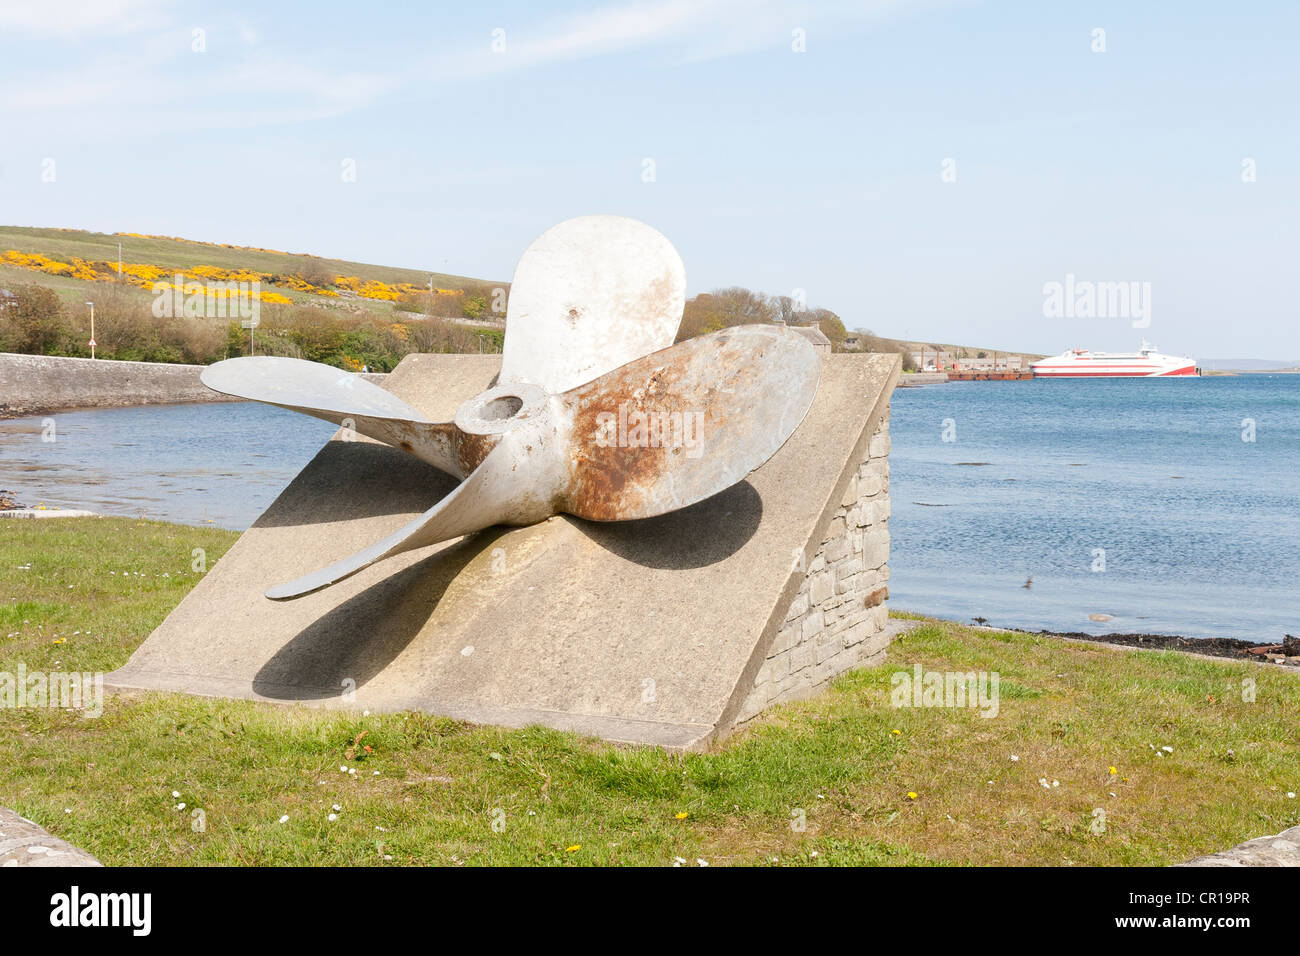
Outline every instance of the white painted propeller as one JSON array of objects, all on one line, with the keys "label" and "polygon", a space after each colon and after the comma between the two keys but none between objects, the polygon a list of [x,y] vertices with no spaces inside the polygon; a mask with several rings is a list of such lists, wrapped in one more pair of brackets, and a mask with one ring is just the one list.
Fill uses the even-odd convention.
[{"label": "white painted propeller", "polygon": [[685,282],[681,258],[661,234],[636,220],[592,215],[559,223],[531,244],[516,267],[508,308],[504,352],[498,384],[460,406],[453,422],[432,423],[394,395],[351,373],[303,360],[266,357],[237,358],[214,364],[202,373],[203,383],[216,391],[310,414],[398,447],[463,480],[453,492],[395,533],[347,558],[266,592],[273,599],[293,598],[328,586],[384,558],[500,524],[525,526],[562,512],[597,522],[646,518],[685,507],[730,487],[769,459],[791,435],[811,406],[819,377],[819,359],[807,339],[781,326],[739,326],[673,344],[684,306]]}]

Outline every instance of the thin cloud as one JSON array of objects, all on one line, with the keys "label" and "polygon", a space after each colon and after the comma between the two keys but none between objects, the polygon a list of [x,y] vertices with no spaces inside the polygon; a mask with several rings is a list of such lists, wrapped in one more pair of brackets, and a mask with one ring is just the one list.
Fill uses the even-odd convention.
[{"label": "thin cloud", "polygon": [[[435,70],[449,78],[513,71],[643,49],[660,49],[670,62],[697,62],[790,46],[795,28],[827,30],[881,20],[910,8],[901,0],[870,0],[816,5],[783,3],[776,0],[636,0],[630,3],[611,4],[582,14],[551,18],[535,25],[498,24],[504,35],[504,50],[493,52],[490,35],[470,54],[439,58]],[[928,0],[920,6],[943,5],[944,0]]]},{"label": "thin cloud", "polygon": [[122,34],[158,26],[164,11],[159,0],[42,0],[38,2],[20,1],[0,5],[0,31],[66,37],[82,34],[101,35],[105,33]]}]

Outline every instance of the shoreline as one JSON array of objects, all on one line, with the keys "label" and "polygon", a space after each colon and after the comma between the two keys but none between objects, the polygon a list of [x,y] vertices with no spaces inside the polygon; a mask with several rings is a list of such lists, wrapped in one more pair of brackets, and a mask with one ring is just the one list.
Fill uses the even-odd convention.
[{"label": "shoreline", "polygon": [[[1201,637],[1141,632],[1111,632],[1102,634],[1041,628],[1036,630],[1010,626],[995,626],[988,624],[968,624],[955,619],[933,616],[920,611],[898,609],[900,613],[894,620],[920,620],[946,623],[981,631],[1051,637],[1072,641],[1098,643],[1122,649],[1151,650],[1173,650],[1195,655],[1300,668],[1300,638],[1287,635],[1283,642],[1255,642],[1235,637]],[[41,508],[18,503],[11,492],[0,490],[0,517],[46,517],[140,520],[133,516],[105,514],[84,509]],[[200,528],[209,526],[184,524],[145,517],[144,520],[180,528]],[[223,529],[239,536],[244,530]]]}]

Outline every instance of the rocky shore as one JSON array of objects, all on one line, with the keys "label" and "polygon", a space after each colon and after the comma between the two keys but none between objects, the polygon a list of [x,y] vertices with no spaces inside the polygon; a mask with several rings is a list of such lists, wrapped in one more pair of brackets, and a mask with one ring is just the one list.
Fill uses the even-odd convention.
[{"label": "rocky shore", "polygon": [[1192,638],[1179,636],[1135,633],[1116,633],[1097,635],[1080,632],[1058,632],[1042,630],[1041,634],[1077,640],[1083,640],[1144,649],[1171,650],[1222,657],[1271,662],[1300,668],[1300,638],[1287,634],[1281,643],[1264,645],[1237,638]]}]

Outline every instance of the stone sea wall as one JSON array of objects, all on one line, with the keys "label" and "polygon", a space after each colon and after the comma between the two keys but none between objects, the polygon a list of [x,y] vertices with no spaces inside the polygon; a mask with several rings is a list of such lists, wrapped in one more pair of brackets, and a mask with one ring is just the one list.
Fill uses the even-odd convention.
[{"label": "stone sea wall", "polygon": [[218,401],[228,400],[203,386],[198,378],[203,366],[183,365],[0,353],[0,416],[9,417],[38,414],[59,409]]},{"label": "stone sea wall", "polygon": [[738,714],[737,723],[751,720],[766,707],[815,694],[842,672],[861,666],[869,666],[882,660],[891,635],[888,627],[889,531],[889,414],[887,409],[869,441],[867,454],[847,488],[823,542],[809,559],[801,586]]},{"label": "stone sea wall", "polygon": [[[35,415],[62,409],[118,407],[141,405],[225,401],[235,401],[203,386],[199,378],[203,366],[0,353],[0,418]],[[386,377],[380,373],[364,376],[372,381],[381,381]]]}]

